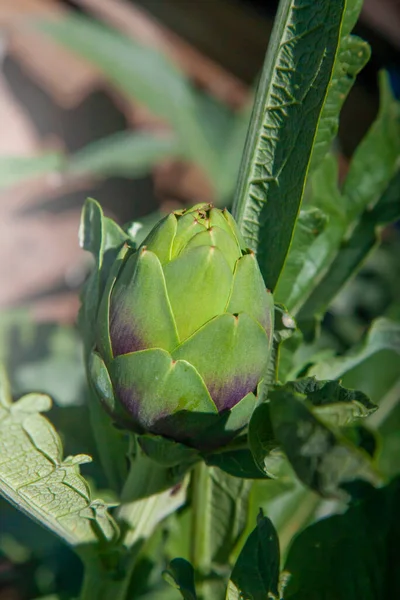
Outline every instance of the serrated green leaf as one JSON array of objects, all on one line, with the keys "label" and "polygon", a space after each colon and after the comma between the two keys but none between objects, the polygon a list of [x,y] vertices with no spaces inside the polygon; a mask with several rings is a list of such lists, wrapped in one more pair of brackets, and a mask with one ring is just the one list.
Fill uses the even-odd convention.
[{"label": "serrated green leaf", "polygon": [[362,391],[345,389],[338,381],[320,381],[313,377],[308,377],[285,384],[284,389],[291,390],[297,393],[305,395],[313,407],[313,413],[324,421],[336,426],[340,427],[351,424],[355,420],[366,417],[373,413],[377,408]]},{"label": "serrated green leaf", "polygon": [[364,0],[346,0],[346,9],[344,17],[343,22],[341,33],[342,37],[348,35],[353,29],[359,17],[363,4]]},{"label": "serrated green leaf", "polygon": [[164,572],[164,577],[168,583],[180,591],[183,600],[196,600],[197,597],[195,589],[194,570],[191,564],[187,561],[181,558],[177,558],[172,560],[167,571]]},{"label": "serrated green leaf", "polygon": [[41,155],[28,157],[16,156],[9,157],[5,156],[0,158],[0,189],[21,183],[34,178],[59,172],[63,165],[64,157],[59,153],[53,152],[49,152]]},{"label": "serrated green leaf", "polygon": [[261,513],[257,520],[257,525],[248,538],[240,554],[232,572],[227,594],[227,600],[265,600],[279,597],[279,569],[280,557],[278,536],[271,521]]},{"label": "serrated green leaf", "polygon": [[392,350],[400,355],[400,323],[384,318],[378,318],[372,325],[365,339],[362,344],[341,356],[333,358],[315,365],[310,369],[308,374],[314,376],[318,379],[337,379],[341,377],[346,373],[374,354],[382,350]]},{"label": "serrated green leaf", "polygon": [[291,574],[285,592],[285,598],[292,600],[309,600],[313,598],[328,600],[385,600],[389,597],[396,598],[400,596],[400,580],[398,566],[398,549],[400,541],[400,531],[398,515],[398,509],[400,502],[400,482],[398,478],[385,488],[371,491],[366,499],[349,508],[345,514],[337,515],[321,520],[307,528],[296,537],[290,550],[285,569]]},{"label": "serrated green leaf", "polygon": [[270,393],[271,403],[271,415],[274,432],[299,479],[322,496],[344,498],[348,497],[342,488],[343,484],[359,479],[374,483],[379,483],[379,478],[374,470],[367,454],[360,450],[339,433],[331,429],[319,419],[305,403],[302,395],[281,389]]},{"label": "serrated green leaf", "polygon": [[339,115],[342,107],[354,83],[359,72],[364,68],[370,57],[370,47],[368,43],[354,35],[349,35],[344,38],[342,38],[332,78],[319,125],[311,159],[310,171],[314,170],[319,164],[329,150],[333,141],[337,135],[339,126]]},{"label": "serrated green leaf", "polygon": [[355,81],[357,75],[363,68],[370,58],[370,48],[368,43],[353,35],[349,35],[357,20],[362,7],[363,0],[347,0],[344,13],[339,47],[332,75],[318,128],[314,145],[310,167],[310,171],[314,170],[325,156],[337,134],[339,122],[339,115],[342,107]]},{"label": "serrated green leaf", "polygon": [[379,113],[377,118],[360,144],[353,155],[344,185],[343,191],[347,199],[349,215],[352,220],[368,206],[374,205],[384,192],[388,184],[396,172],[400,155],[400,102],[396,100],[392,92],[388,74],[381,71],[379,79],[380,95],[381,99]]},{"label": "serrated green leaf", "polygon": [[147,174],[153,167],[166,158],[179,156],[179,145],[175,136],[169,135],[156,135],[149,132],[129,132],[124,131],[91,143],[71,156],[66,163],[65,169],[68,175],[96,175],[104,177],[119,176],[134,178]]},{"label": "serrated green leaf", "polygon": [[107,511],[107,505],[101,500],[92,499],[88,484],[79,472],[79,465],[92,460],[88,456],[80,455],[63,459],[61,441],[53,426],[39,413],[49,410],[51,403],[50,397],[40,394],[30,394],[13,403],[7,395],[2,395],[0,410],[0,491],[3,496],[19,509],[71,545],[94,544],[113,540],[117,533],[117,526]]},{"label": "serrated green leaf", "polygon": [[339,40],[339,33],[344,7],[344,1],[331,2],[323,0],[316,5],[305,0],[283,0],[280,4],[258,90],[246,144],[235,198],[234,213],[248,246],[257,252],[261,270],[268,288],[274,290],[284,263],[290,244],[301,201],[315,134],[327,91]]}]

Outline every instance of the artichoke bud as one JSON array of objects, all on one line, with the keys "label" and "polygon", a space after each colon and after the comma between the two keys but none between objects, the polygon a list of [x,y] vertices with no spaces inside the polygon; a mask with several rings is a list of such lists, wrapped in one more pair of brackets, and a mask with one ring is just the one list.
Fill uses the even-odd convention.
[{"label": "artichoke bud", "polygon": [[248,422],[257,401],[255,392],[267,369],[273,333],[273,298],[265,287],[254,253],[247,250],[233,217],[225,210],[221,211],[208,204],[199,204],[188,210],[175,211],[157,224],[137,251],[124,246],[113,266],[99,307],[96,330],[96,347],[91,360],[90,371],[93,384],[104,406],[118,423],[139,433],[156,434],[201,450],[213,449],[230,441]]}]

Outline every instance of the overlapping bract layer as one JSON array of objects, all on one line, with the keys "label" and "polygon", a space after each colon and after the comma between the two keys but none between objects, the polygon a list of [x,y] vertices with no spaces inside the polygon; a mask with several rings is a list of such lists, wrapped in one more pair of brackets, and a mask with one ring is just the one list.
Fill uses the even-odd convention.
[{"label": "overlapping bract layer", "polygon": [[230,214],[207,205],[199,205],[187,211],[176,211],[165,218],[155,227],[136,252],[124,248],[115,262],[99,309],[97,335],[97,351],[91,361],[92,379],[103,401],[116,419],[137,430],[159,434],[199,447],[213,447],[229,439],[247,423],[256,402],[254,392],[265,374],[271,346],[273,305],[272,296],[265,288],[254,254],[245,250],[239,231]]}]

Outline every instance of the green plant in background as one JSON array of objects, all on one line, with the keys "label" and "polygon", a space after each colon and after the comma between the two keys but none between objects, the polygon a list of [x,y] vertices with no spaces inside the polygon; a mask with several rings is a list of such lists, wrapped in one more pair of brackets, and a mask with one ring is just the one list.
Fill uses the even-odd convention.
[{"label": "green plant in background", "polygon": [[[281,1],[256,97],[236,189],[233,216],[205,204],[170,214],[146,236],[135,228],[120,229],[92,199],[85,203],[80,234],[82,247],[94,254],[95,266],[85,286],[79,320],[89,383],[87,403],[100,472],[90,487],[79,471],[89,457],[79,454],[64,459],[59,435],[41,413],[51,406],[48,396],[31,393],[12,403],[4,378],[0,418],[0,485],[3,496],[69,544],[82,559],[84,573],[80,599],[225,600],[278,598],[383,599],[400,595],[400,582],[395,565],[399,538],[399,406],[400,328],[396,286],[390,289],[384,310],[379,310],[364,339],[352,311],[353,330],[340,334],[341,302],[351,297],[361,280],[350,281],[380,239],[380,230],[400,217],[400,104],[393,98],[386,75],[381,75],[381,107],[377,118],[353,156],[346,180],[339,187],[337,160],[331,149],[337,130],[340,109],[356,75],[370,56],[366,43],[350,34],[362,5],[358,0],[320,0],[314,3]],[[338,331],[320,323],[329,307]],[[382,259],[374,271],[378,283],[386,281]],[[276,300],[273,319],[270,293],[265,291],[261,276]],[[102,60],[111,59],[105,43]],[[379,251],[389,257],[387,241]],[[97,483],[109,490],[93,493]],[[192,151],[205,147],[195,141]]]}]

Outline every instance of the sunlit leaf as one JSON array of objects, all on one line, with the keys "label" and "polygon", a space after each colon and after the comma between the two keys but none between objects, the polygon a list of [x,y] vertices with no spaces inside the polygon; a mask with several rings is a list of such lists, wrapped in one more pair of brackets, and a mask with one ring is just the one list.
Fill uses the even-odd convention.
[{"label": "sunlit leaf", "polygon": [[338,131],[340,111],[355,81],[357,75],[363,68],[370,58],[370,48],[368,43],[350,33],[356,22],[362,7],[363,0],[347,0],[342,24],[340,41],[330,84],[318,127],[311,161],[310,170],[314,170],[327,153]]},{"label": "sunlit leaf", "polygon": [[103,501],[92,498],[88,484],[80,474],[79,465],[92,460],[85,455],[63,458],[60,438],[48,420],[40,413],[49,410],[51,403],[50,397],[40,394],[30,394],[13,403],[7,392],[7,386],[3,375],[2,384],[3,393],[0,400],[0,492],[16,507],[71,545],[92,544],[113,540],[117,533],[117,527],[107,510],[107,506]]},{"label": "sunlit leaf", "polygon": [[339,41],[339,31],[344,8],[344,1],[331,2],[324,0],[316,5],[305,0],[283,0],[280,4],[257,93],[242,163],[235,199],[234,212],[248,246],[257,252],[260,265],[267,287],[274,291],[288,251],[301,201],[316,130],[327,91]]}]

